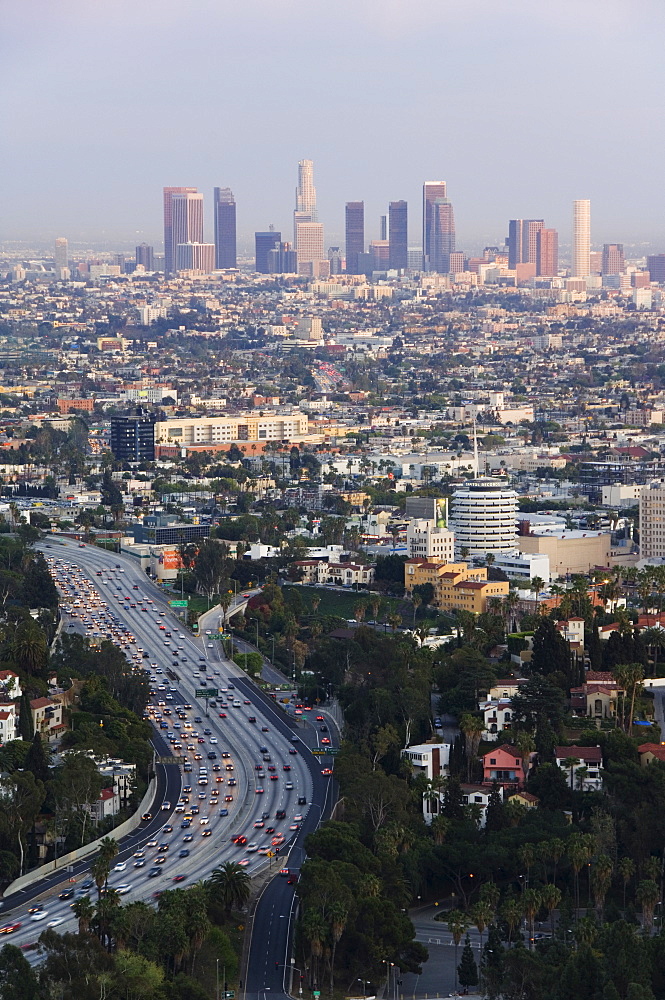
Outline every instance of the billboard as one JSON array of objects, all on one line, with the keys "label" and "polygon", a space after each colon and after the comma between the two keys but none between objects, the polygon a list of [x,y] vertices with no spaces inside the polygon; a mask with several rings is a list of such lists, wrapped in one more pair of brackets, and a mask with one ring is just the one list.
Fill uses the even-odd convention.
[{"label": "billboard", "polygon": [[447,527],[448,515],[448,503],[447,499],[436,499],[435,503],[436,517],[436,526],[442,528]]}]

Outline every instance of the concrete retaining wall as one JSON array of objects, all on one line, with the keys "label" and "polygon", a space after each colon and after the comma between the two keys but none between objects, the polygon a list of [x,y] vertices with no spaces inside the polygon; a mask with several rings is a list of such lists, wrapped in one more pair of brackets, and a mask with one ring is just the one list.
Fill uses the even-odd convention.
[{"label": "concrete retaining wall", "polygon": [[[98,849],[102,838],[98,839],[55,860],[47,863],[19,877],[12,882],[3,893],[4,898],[37,882],[47,876],[95,853]],[[142,814],[149,810],[154,800],[157,784],[156,776],[151,781],[143,798],[136,812],[119,826],[108,832],[103,836],[119,840],[137,828],[140,823]]]}]

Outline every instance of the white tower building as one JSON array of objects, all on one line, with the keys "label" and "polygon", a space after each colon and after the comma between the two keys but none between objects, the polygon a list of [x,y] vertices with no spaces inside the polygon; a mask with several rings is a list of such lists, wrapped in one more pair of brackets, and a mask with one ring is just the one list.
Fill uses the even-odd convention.
[{"label": "white tower building", "polygon": [[573,211],[573,236],[572,259],[572,277],[588,277],[590,273],[590,249],[591,233],[590,210],[590,200],[586,199],[574,200]]},{"label": "white tower building", "polygon": [[499,481],[489,478],[480,478],[457,490],[453,495],[451,526],[455,534],[455,551],[460,557],[463,549],[468,549],[470,557],[488,554],[515,551],[516,544],[517,494]]}]

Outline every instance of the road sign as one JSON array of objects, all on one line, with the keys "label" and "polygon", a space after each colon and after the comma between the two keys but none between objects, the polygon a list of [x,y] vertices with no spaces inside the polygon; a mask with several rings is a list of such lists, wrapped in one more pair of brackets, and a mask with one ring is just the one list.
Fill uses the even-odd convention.
[{"label": "road sign", "polygon": [[223,995],[226,999],[227,1000],[234,1000],[235,996],[235,991],[226,991]]},{"label": "road sign", "polygon": [[321,748],[317,749],[316,748],[311,750],[311,753],[318,756],[333,755],[333,756],[339,753],[339,748],[334,747],[331,747],[324,749]]},{"label": "road sign", "polygon": [[189,603],[188,600],[171,600],[168,602],[171,607],[182,607],[187,608]]},{"label": "road sign", "polygon": [[195,698],[204,698],[206,699],[215,698],[218,696],[218,688],[203,688],[195,690]]},{"label": "road sign", "polygon": [[267,857],[272,858],[275,856],[275,852],[269,851],[268,851],[266,855]]},{"label": "road sign", "polygon": [[320,991],[318,990],[313,990],[313,996],[315,999],[316,1000],[316,998],[320,997]]},{"label": "road sign", "polygon": [[157,762],[164,765],[177,766],[183,765],[187,762],[187,758],[183,756],[175,756],[169,755],[167,756],[159,756],[156,758]]}]

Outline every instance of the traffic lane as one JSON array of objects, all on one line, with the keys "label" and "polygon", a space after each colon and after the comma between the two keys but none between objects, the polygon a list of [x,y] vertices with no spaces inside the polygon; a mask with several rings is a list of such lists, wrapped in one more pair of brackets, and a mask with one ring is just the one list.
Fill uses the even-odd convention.
[{"label": "traffic lane", "polygon": [[247,993],[257,993],[270,990],[271,997],[274,992],[281,993],[284,989],[286,954],[286,946],[292,929],[294,902],[294,886],[288,884],[287,879],[277,876],[266,887],[255,912],[252,930],[252,945],[249,957],[245,987]]}]

